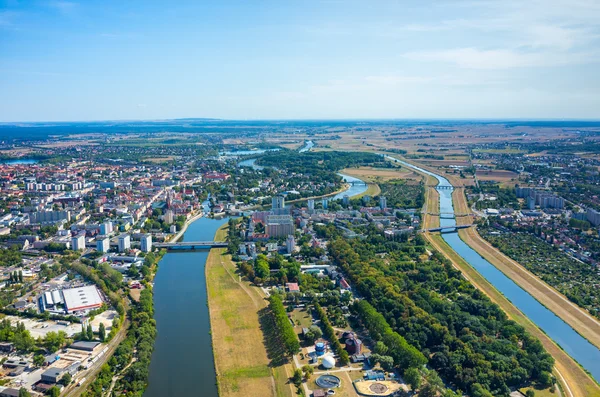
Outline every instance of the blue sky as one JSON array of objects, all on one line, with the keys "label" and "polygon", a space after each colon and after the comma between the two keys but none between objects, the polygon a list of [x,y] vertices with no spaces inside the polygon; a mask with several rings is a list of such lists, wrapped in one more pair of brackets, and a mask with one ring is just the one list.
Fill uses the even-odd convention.
[{"label": "blue sky", "polygon": [[213,117],[235,119],[347,118],[600,118],[600,0],[404,1],[363,0],[189,1],[72,1],[0,0],[0,121],[37,121]]}]

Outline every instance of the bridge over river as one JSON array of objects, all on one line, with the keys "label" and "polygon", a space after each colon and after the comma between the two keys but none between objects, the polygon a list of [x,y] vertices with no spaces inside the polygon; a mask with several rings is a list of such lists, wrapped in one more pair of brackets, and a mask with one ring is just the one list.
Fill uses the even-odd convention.
[{"label": "bridge over river", "polygon": [[474,224],[466,224],[468,225],[447,226],[440,227],[427,229],[422,229],[419,231],[424,232],[440,232],[444,233],[453,232],[457,231],[459,229],[463,229],[468,228],[474,226]]},{"label": "bridge over river", "polygon": [[156,243],[152,246],[159,248],[188,250],[201,249],[220,248],[218,247],[224,248],[228,246],[228,242],[206,241],[186,241],[182,242],[162,243]]}]

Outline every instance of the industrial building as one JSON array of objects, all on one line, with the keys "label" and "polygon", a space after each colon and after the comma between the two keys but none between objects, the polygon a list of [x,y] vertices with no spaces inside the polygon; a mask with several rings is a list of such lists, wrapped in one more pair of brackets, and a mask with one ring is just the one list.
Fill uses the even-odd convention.
[{"label": "industrial building", "polygon": [[102,306],[103,301],[96,286],[90,285],[82,287],[67,289],[61,291],[65,307],[66,313],[71,313],[84,310],[91,310]]}]

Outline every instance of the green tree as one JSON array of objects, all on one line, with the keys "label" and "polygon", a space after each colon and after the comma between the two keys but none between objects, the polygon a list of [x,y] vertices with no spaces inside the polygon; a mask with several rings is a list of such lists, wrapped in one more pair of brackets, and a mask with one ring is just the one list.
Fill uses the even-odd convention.
[{"label": "green tree", "polygon": [[526,396],[527,397],[534,397],[535,395],[535,391],[531,389],[528,389],[525,394]]},{"label": "green tree", "polygon": [[23,274],[22,270],[19,270],[18,275],[18,279],[20,284],[21,283],[22,285],[23,281]]},{"label": "green tree", "polygon": [[60,391],[59,387],[55,386],[54,386],[48,390],[48,395],[51,397],[59,397],[60,395]]},{"label": "green tree", "polygon": [[102,342],[104,342],[106,337],[106,330],[104,325],[105,324],[101,322],[99,326],[99,337]]},{"label": "green tree", "polygon": [[70,373],[68,372],[64,374],[60,381],[61,384],[65,386],[66,386],[71,383],[72,379],[72,377]]},{"label": "green tree", "polygon": [[388,352],[388,347],[381,341],[377,341],[375,346],[374,349],[375,354],[384,355]]},{"label": "green tree", "polygon": [[305,365],[302,367],[302,371],[304,374],[304,378],[308,381],[313,374],[314,372],[314,367],[313,367],[309,365]]},{"label": "green tree", "polygon": [[403,377],[405,381],[409,384],[412,390],[414,390],[418,389],[421,385],[421,375],[418,369],[413,367],[414,368],[410,368],[405,371]]},{"label": "green tree", "polygon": [[45,360],[44,356],[40,354],[36,354],[33,359],[33,362],[35,366],[39,367],[43,365],[45,361]]},{"label": "green tree", "polygon": [[94,338],[93,330],[91,324],[88,324],[86,331],[86,336],[87,340],[92,341]]},{"label": "green tree", "polygon": [[43,344],[46,349],[51,352],[55,352],[63,346],[66,342],[66,333],[63,331],[54,332],[52,331],[46,334]]},{"label": "green tree", "polygon": [[295,369],[292,377],[292,381],[295,386],[300,386],[302,382],[303,376],[302,370],[298,369]]},{"label": "green tree", "polygon": [[19,397],[30,397],[31,395],[28,390],[23,387],[22,386],[19,390]]}]

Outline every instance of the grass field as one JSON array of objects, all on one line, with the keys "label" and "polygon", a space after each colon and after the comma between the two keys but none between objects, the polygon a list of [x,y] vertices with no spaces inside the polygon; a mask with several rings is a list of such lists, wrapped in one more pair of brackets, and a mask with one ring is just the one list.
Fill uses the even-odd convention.
[{"label": "grass field", "polygon": [[[241,280],[235,272],[236,268],[229,255],[225,254],[224,248],[210,250],[206,266],[206,274],[213,347],[219,392],[220,397],[241,396],[264,396],[291,397],[295,395],[288,384],[288,370],[283,366],[273,367],[267,353],[258,313],[268,305],[258,289]],[[215,233],[215,240],[220,241],[224,240],[227,234],[227,223]]]},{"label": "grass field", "polygon": [[373,183],[383,182],[394,179],[406,179],[413,180],[417,182],[422,180],[422,177],[417,173],[405,167],[395,169],[391,168],[360,167],[358,168],[347,168],[341,171],[342,173],[362,179],[368,182],[375,182]]}]

